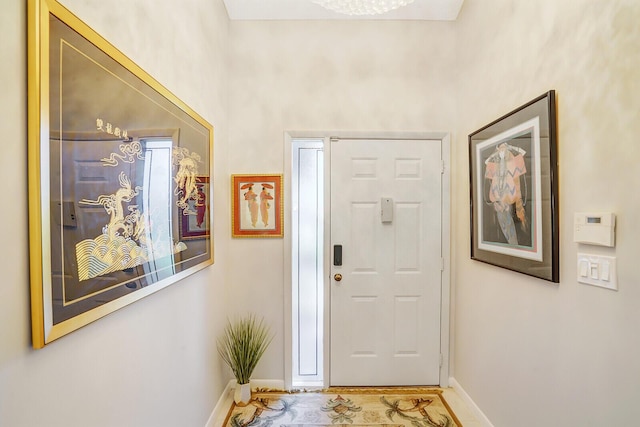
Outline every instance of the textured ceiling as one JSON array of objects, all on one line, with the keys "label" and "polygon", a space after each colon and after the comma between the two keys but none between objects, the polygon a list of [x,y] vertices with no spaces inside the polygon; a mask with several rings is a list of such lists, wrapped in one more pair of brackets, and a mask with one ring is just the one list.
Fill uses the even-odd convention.
[{"label": "textured ceiling", "polygon": [[382,15],[358,17],[353,17],[339,14],[325,9],[309,0],[224,0],[230,19],[235,20],[437,20],[450,21],[456,19],[464,0],[415,0],[413,3]]}]

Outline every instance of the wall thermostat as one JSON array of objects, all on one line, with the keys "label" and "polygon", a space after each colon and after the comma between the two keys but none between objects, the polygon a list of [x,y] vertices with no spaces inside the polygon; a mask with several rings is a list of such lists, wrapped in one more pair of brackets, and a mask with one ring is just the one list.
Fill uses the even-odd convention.
[{"label": "wall thermostat", "polygon": [[586,244],[597,245],[611,247],[615,247],[615,214],[611,213],[575,213],[574,220],[574,242]]}]

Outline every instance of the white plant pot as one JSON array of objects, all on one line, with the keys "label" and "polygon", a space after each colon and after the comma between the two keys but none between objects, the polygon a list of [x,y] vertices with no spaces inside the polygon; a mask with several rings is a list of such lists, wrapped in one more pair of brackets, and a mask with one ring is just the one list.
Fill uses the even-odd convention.
[{"label": "white plant pot", "polygon": [[249,382],[245,384],[236,384],[234,392],[234,402],[239,406],[246,406],[250,402],[251,398],[251,386]]}]

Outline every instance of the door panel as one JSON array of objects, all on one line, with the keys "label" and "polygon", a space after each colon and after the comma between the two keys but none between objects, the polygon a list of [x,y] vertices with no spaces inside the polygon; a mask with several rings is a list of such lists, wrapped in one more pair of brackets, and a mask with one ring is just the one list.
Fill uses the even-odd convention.
[{"label": "door panel", "polygon": [[[439,383],[441,285],[441,141],[334,140],[331,147],[331,245],[343,245],[342,266],[331,266],[331,385],[434,385]],[[381,201],[382,197],[393,199],[392,222],[381,222]],[[334,274],[342,274],[342,281],[333,280]]]}]

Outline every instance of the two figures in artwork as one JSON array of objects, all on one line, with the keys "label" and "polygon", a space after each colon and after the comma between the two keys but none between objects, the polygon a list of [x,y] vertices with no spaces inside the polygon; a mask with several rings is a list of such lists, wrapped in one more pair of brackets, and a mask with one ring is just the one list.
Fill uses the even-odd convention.
[{"label": "two figures in artwork", "polygon": [[248,183],[241,186],[241,190],[247,190],[243,195],[248,204],[248,209],[250,217],[251,225],[255,228],[258,222],[258,214],[260,214],[260,218],[265,228],[269,226],[269,209],[271,206],[270,201],[275,198],[270,194],[269,190],[274,188],[273,185],[266,183],[262,183],[262,190],[258,196],[253,190],[254,183]]},{"label": "two figures in artwork", "polygon": [[[78,276],[81,281],[137,266],[154,259],[183,251],[188,248],[184,242],[173,240],[167,224],[162,221],[151,221],[153,215],[140,211],[138,203],[132,203],[144,188],[135,186],[125,172],[121,171],[118,176],[120,187],[113,194],[102,194],[95,199],[83,199],[78,202],[84,205],[102,206],[110,218],[108,223],[103,227],[101,235],[83,240],[76,244],[76,255],[78,267]],[[204,221],[204,214],[206,210],[206,197],[197,181],[198,163],[201,163],[201,156],[183,147],[172,147],[172,165],[177,171],[173,179],[175,185],[174,194],[178,200],[174,203],[187,215],[196,215],[199,228]],[[123,163],[132,164],[139,160],[145,161],[145,151],[139,141],[134,140],[121,143],[119,147],[121,153],[112,153],[101,161],[104,167],[116,167]],[[191,200],[195,200],[195,211],[187,204]]]}]

